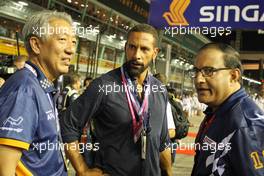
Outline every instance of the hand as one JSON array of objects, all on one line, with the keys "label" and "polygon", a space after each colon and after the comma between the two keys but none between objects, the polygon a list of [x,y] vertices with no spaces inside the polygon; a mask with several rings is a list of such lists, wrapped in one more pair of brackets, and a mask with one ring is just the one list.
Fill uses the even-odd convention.
[{"label": "hand", "polygon": [[92,168],[94,169],[88,169],[80,173],[77,173],[77,176],[104,176],[103,171],[101,169],[97,168]]}]

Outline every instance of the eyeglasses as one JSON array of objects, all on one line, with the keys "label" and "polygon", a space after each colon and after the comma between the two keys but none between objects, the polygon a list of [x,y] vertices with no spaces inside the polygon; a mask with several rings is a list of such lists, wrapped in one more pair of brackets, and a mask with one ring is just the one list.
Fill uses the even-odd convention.
[{"label": "eyeglasses", "polygon": [[192,78],[196,78],[198,74],[198,72],[201,72],[203,77],[211,77],[215,71],[216,72],[223,70],[228,70],[233,68],[224,67],[226,68],[218,68],[208,67],[204,67],[200,69],[199,69],[196,67],[192,68],[194,69],[189,70],[189,73]]}]

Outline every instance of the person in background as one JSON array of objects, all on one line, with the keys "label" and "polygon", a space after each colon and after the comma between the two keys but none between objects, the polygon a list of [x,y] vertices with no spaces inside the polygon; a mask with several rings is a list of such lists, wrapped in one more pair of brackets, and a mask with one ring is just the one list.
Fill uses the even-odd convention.
[{"label": "person in background", "polygon": [[[167,118],[168,128],[170,140],[171,139],[175,137],[175,125],[172,114],[171,105],[169,101],[167,103]],[[163,87],[166,87],[167,81],[167,79],[165,75],[160,73],[156,73],[158,74],[152,75],[156,78],[165,86]]]},{"label": "person in background", "polygon": [[81,94],[85,91],[92,81],[94,79],[91,77],[86,77],[84,80],[82,90],[80,93]]},{"label": "person in background", "polygon": [[[81,84],[81,77],[79,74],[75,73],[70,73],[64,76],[65,79],[67,77],[69,80],[69,84],[64,88],[60,94],[60,95],[57,100],[57,105],[59,116],[59,118],[63,118],[63,114],[66,109],[78,98],[80,94]],[[68,158],[66,155],[66,165],[68,169],[69,167],[69,163],[70,163]]]},{"label": "person in background", "polygon": [[[0,176],[23,175],[52,176],[66,176],[67,172],[64,163],[62,152],[59,146],[60,140],[60,131],[55,103],[55,98],[56,90],[52,82],[62,74],[68,73],[70,62],[74,55],[76,48],[76,37],[73,31],[72,17],[65,13],[53,11],[42,11],[30,16],[25,23],[23,30],[24,41],[28,54],[29,58],[24,67],[13,74],[5,83],[0,92]],[[48,26],[58,32],[40,33],[43,29],[47,31]]]},{"label": "person in background", "polygon": [[69,75],[70,79],[70,83],[69,85],[65,87],[65,89],[67,93],[67,99],[68,99],[66,103],[66,107],[70,106],[72,103],[74,101],[79,97],[81,88],[81,76],[78,74],[74,73]]},{"label": "person in background", "polygon": [[257,95],[254,100],[255,100],[255,101],[260,108],[263,109],[264,109],[264,83],[260,86],[259,91]]},{"label": "person in background", "polygon": [[59,98],[58,96],[57,104],[59,113],[63,110],[64,110],[69,106],[78,98],[80,94],[81,84],[81,77],[80,75],[75,73],[71,73],[71,74],[64,75],[64,78],[68,77],[69,83],[61,92]]},{"label": "person in background", "polygon": [[23,69],[28,58],[26,57],[28,56],[18,56],[13,62],[13,63],[18,70],[22,69],[22,67]]},{"label": "person in background", "polygon": [[[172,112],[172,107],[170,106],[172,106],[168,100],[167,105],[167,121],[169,136],[172,143],[176,142],[175,138],[176,134],[176,129],[174,120]],[[162,83],[165,88],[167,84],[167,79],[166,75],[160,73],[156,73],[158,74],[152,75],[156,78]],[[176,150],[172,150],[171,156],[172,164],[174,163],[176,154]],[[166,176],[166,172],[164,173],[165,172],[161,169],[162,176]]]},{"label": "person in background", "polygon": [[4,85],[5,81],[5,79],[1,77],[0,78],[0,88]]},{"label": "person in background", "polygon": [[86,77],[84,81],[84,84],[83,87],[85,91],[89,85],[92,81],[93,80],[92,77]]}]

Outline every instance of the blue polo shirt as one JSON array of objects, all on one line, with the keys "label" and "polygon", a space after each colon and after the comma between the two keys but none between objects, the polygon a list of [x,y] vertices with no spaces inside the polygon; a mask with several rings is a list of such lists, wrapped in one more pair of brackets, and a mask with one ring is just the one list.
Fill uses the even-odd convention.
[{"label": "blue polo shirt", "polygon": [[67,175],[61,151],[61,146],[59,142],[59,126],[57,122],[57,112],[53,100],[53,94],[56,90],[53,85],[45,76],[38,67],[31,63],[27,62],[24,69],[18,71],[10,77],[0,91],[0,144],[20,148],[22,149],[22,156],[18,164],[16,171],[16,175],[56,176]]},{"label": "blue polo shirt", "polygon": [[192,173],[192,176],[207,176],[211,175],[218,176],[264,176],[264,136],[263,138],[264,130],[264,111],[257,106],[254,102],[247,94],[243,88],[232,94],[214,113],[210,107],[208,107],[205,112],[206,116],[200,127],[199,132],[196,138],[196,151],[195,162]]}]

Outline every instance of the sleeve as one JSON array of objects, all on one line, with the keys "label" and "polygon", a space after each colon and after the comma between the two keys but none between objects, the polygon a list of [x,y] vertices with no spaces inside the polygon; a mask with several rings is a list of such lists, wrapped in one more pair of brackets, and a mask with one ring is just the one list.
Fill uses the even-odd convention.
[{"label": "sleeve", "polygon": [[166,109],[167,107],[167,114],[166,112],[167,115],[168,129],[172,129],[175,130],[176,129],[175,124],[173,119],[172,108],[170,103],[168,101],[167,105]]},{"label": "sleeve", "polygon": [[161,142],[159,151],[161,152],[168,148],[169,146],[170,148],[170,143],[171,143],[168,132],[168,128],[167,115],[167,110],[166,106],[168,101],[167,98],[167,96],[164,97],[166,97],[165,99],[165,103],[164,101],[165,107],[164,105],[165,110],[163,119],[162,128],[160,139]]},{"label": "sleeve", "polygon": [[71,104],[60,118],[61,133],[62,135],[63,142],[69,143],[74,141],[79,140],[82,133],[82,130],[87,122],[92,118],[94,118],[99,111],[98,111],[101,105],[102,106],[103,93],[102,88],[103,87],[102,82],[100,79],[95,79],[89,86],[83,94],[81,95]]},{"label": "sleeve", "polygon": [[30,144],[33,140],[36,129],[38,125],[38,114],[36,104],[32,95],[32,91],[30,88],[26,88],[22,86],[15,91],[11,92],[1,92],[0,99],[0,144],[7,145],[24,149],[28,150]]},{"label": "sleeve", "polygon": [[252,127],[243,128],[239,129],[235,134],[231,142],[231,152],[229,157],[231,161],[231,165],[232,175],[246,175],[263,176],[264,174],[264,137],[263,139],[264,130],[263,126],[250,126]]}]

